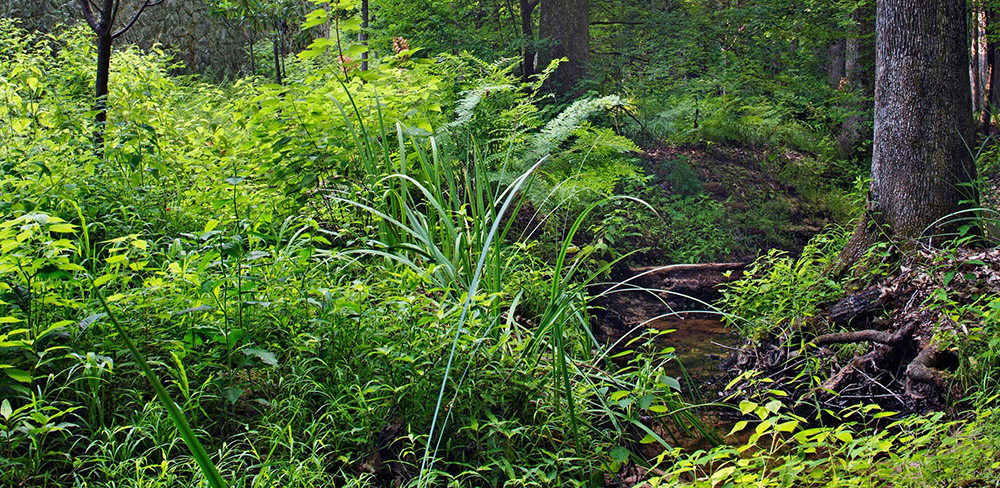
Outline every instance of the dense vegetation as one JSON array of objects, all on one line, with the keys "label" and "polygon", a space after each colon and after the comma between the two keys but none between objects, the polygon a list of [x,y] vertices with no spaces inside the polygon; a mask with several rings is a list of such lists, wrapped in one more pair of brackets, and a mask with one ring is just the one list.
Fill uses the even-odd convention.
[{"label": "dense vegetation", "polygon": [[[990,244],[1000,153],[987,139],[976,153],[983,210],[951,240],[920,248],[880,241],[853,272],[831,273],[851,233],[845,230],[862,212],[871,141],[845,134],[845,127],[871,125],[868,89],[828,83],[823,52],[872,14],[864,2],[682,2],[633,7],[641,23],[594,15],[592,68],[575,93],[552,93],[547,84],[559,61],[523,77],[520,56],[545,44],[507,24],[515,6],[433,2],[421,13],[409,2],[382,3],[370,32],[370,65],[361,70],[360,1],[310,13],[276,2],[259,4],[263,36],[253,77],[222,81],[178,75],[168,53],[116,46],[111,65],[106,125],[95,125],[94,72],[97,56],[86,24],[37,33],[0,18],[0,486],[676,486],[984,486],[1000,477],[997,373],[1000,369],[1000,253]],[[642,329],[618,341],[599,332],[605,297],[625,291],[658,296],[626,280],[631,265],[753,261],[710,308],[746,343],[717,394],[683,372],[667,332]],[[836,300],[871,285],[911,292],[910,303],[866,314],[935,323],[935,343],[954,357],[946,387],[917,402],[875,380],[863,390],[831,391],[835,373],[862,356],[862,344],[811,344],[846,326],[824,320]],[[279,19],[329,33],[281,58]],[[471,15],[483,23],[475,32],[463,26]],[[251,22],[251,4],[242,3],[241,19]],[[600,12],[626,8],[608,0]]]}]

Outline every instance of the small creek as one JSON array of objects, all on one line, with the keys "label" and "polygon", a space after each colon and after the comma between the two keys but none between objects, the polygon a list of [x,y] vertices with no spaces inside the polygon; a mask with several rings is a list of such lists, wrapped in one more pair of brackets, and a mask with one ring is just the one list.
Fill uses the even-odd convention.
[{"label": "small creek", "polygon": [[667,373],[682,379],[684,371],[697,386],[720,374],[721,361],[737,346],[739,341],[736,335],[726,328],[724,322],[720,319],[703,317],[681,318],[670,317],[658,319],[648,325],[657,330],[673,330],[672,333],[657,335],[656,343],[661,347],[673,347],[679,361],[668,364]]},{"label": "small creek", "polygon": [[[646,329],[671,332],[658,334],[643,348],[661,350],[672,348],[677,360],[667,362],[663,373],[675,377],[680,381],[685,400],[694,404],[719,402],[718,392],[724,388],[722,364],[740,343],[739,336],[727,327],[720,316],[692,310],[705,310],[705,305],[720,297],[718,285],[732,280],[731,276],[740,274],[732,271],[742,270],[742,263],[714,263],[701,265],[682,265],[658,268],[631,269],[634,282],[646,290],[642,292],[625,292],[610,295],[600,304],[606,312],[598,320],[599,330],[610,344],[619,341],[617,348],[626,349],[638,346],[621,347],[628,342],[629,338],[618,341],[627,333],[632,338]],[[705,426],[714,431],[717,438],[724,438],[736,421],[726,408],[698,408],[698,415]],[[685,434],[674,432],[680,447],[697,449],[711,447],[706,438],[693,432]],[[738,436],[726,442],[741,442]],[[678,296],[694,297],[694,299],[683,299]],[[648,292],[652,290],[660,290],[655,294]]]}]

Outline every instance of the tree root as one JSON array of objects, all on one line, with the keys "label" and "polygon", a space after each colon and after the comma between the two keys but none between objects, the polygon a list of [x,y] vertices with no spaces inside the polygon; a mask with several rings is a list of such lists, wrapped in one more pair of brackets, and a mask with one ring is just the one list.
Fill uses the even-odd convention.
[{"label": "tree root", "polygon": [[[966,326],[975,316],[952,317],[934,302],[934,295],[947,288],[949,298],[961,304],[973,303],[982,296],[995,294],[1000,287],[1000,249],[961,248],[944,251],[924,248],[904,254],[893,275],[842,298],[822,313],[790,320],[791,325],[774,330],[766,339],[743,346],[729,365],[730,379],[749,371],[757,371],[769,380],[757,382],[752,375],[729,384],[726,391],[738,396],[751,397],[778,389],[796,400],[795,407],[804,415],[810,414],[810,409],[835,411],[863,401],[877,404],[887,411],[915,413],[941,409],[960,396],[959,385],[952,383],[952,372],[963,362],[962,358],[933,339],[940,336],[954,341],[973,334]],[[856,344],[856,355],[845,362],[843,353],[848,349],[837,349],[834,344]]]},{"label": "tree root", "polygon": [[887,332],[867,329],[858,331],[833,333],[825,334],[816,338],[811,342],[815,345],[820,347],[831,344],[839,344],[863,342],[872,342],[892,346],[900,343],[911,336],[913,332],[919,324],[915,321],[910,323],[891,334]]},{"label": "tree root", "polygon": [[948,374],[934,367],[941,351],[930,345],[923,347],[915,358],[908,365],[905,374],[909,380],[925,383],[943,389],[945,387]]}]

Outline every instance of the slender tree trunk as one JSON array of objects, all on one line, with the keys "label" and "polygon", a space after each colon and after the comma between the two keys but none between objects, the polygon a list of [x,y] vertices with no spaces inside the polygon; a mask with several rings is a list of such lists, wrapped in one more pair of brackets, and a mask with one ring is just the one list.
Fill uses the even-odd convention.
[{"label": "slender tree trunk", "polygon": [[965,0],[878,0],[876,21],[877,32],[874,137],[872,179],[865,216],[839,259],[838,270],[857,261],[872,243],[884,237],[901,241],[951,231],[955,224],[940,224],[938,220],[950,221],[950,215],[978,200],[972,188],[963,184],[974,180],[976,172],[974,163],[966,145],[972,137],[971,98],[967,91],[955,87],[969,86],[969,74]]},{"label": "slender tree trunk", "polygon": [[250,75],[253,76],[256,74],[255,60],[254,51],[254,45],[255,41],[254,36],[254,28],[251,22],[251,26],[249,30],[249,34],[248,38],[249,46],[250,70]]},{"label": "slender tree trunk", "polygon": [[[361,6],[362,28],[358,38],[360,43],[366,47],[368,46],[369,11],[369,0],[362,0]],[[366,49],[361,55],[361,71],[368,71],[368,66],[369,53]]]},{"label": "slender tree trunk", "polygon": [[113,43],[115,38],[124,34],[133,26],[147,7],[158,5],[165,0],[144,0],[138,7],[131,20],[127,21],[119,31],[115,32],[116,17],[122,4],[117,0],[105,0],[99,5],[93,0],[78,0],[84,18],[91,29],[97,36],[97,67],[95,75],[95,119],[94,150],[96,157],[104,158],[104,137],[107,118],[110,64]]},{"label": "slender tree trunk", "polygon": [[978,119],[981,116],[982,102],[985,91],[982,86],[982,79],[980,75],[980,40],[978,2],[974,2],[972,16],[972,54],[970,58],[970,80],[973,112]]},{"label": "slender tree trunk", "polygon": [[987,56],[987,61],[989,77],[990,81],[988,89],[988,94],[986,108],[983,119],[984,129],[984,133],[989,134],[989,125],[993,122],[993,118],[1000,109],[1000,48],[997,47],[1000,42],[1000,35],[991,31],[998,28],[998,22],[1000,22],[1000,17],[996,7],[988,6],[986,10]]},{"label": "slender tree trunk", "polygon": [[280,34],[275,34],[275,36],[273,39],[273,54],[275,70],[275,80],[278,85],[283,85],[283,78],[280,47],[280,42],[279,38]]},{"label": "slender tree trunk", "polygon": [[104,136],[107,119],[107,103],[109,91],[109,83],[110,63],[113,40],[112,34],[109,32],[97,37],[97,67],[95,81],[95,130],[94,137],[95,153],[99,158],[103,158],[104,152]]},{"label": "slender tree trunk", "polygon": [[552,60],[565,57],[569,60],[561,65],[549,80],[549,89],[555,92],[570,93],[586,74],[586,66],[589,61],[589,17],[589,0],[542,0],[541,4],[539,30],[539,39],[545,43],[539,53],[539,67],[548,65]]},{"label": "slender tree trunk", "polygon": [[534,64],[536,52],[534,48],[535,39],[532,19],[535,8],[540,0],[519,0],[521,23],[521,30],[525,40],[525,45],[522,51],[522,81],[527,82],[534,73]]}]

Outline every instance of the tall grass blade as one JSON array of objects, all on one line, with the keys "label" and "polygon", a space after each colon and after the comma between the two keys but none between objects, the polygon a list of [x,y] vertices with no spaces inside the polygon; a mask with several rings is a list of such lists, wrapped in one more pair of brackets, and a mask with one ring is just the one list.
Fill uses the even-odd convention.
[{"label": "tall grass blade", "polygon": [[433,460],[430,447],[434,436],[450,373],[454,360],[463,326],[471,308],[472,302],[477,292],[483,269],[489,255],[492,242],[497,234],[503,217],[517,196],[519,190],[534,172],[548,157],[543,157],[519,177],[514,182],[508,189],[508,194],[494,220],[484,242],[471,283],[464,301],[461,315],[455,327],[455,333],[439,391],[428,437],[428,441],[421,465],[420,475],[417,486],[424,486],[427,481],[427,475],[433,467]]}]

